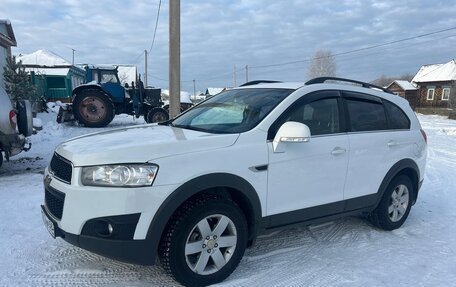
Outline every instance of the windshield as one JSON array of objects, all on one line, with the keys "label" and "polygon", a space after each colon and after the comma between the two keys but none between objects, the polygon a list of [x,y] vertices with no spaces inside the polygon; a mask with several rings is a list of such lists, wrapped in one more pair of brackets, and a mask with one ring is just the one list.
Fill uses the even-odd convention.
[{"label": "windshield", "polygon": [[171,124],[172,126],[190,129],[212,133],[239,133],[247,131],[254,127],[274,108],[287,96],[294,90],[288,89],[260,89],[249,89],[229,90],[221,93],[196,106],[184,114],[175,119]]}]

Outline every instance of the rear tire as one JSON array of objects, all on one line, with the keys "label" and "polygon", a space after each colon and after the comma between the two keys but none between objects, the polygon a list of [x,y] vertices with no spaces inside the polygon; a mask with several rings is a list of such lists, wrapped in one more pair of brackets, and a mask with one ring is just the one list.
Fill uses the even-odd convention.
[{"label": "rear tire", "polygon": [[165,109],[157,107],[153,107],[155,108],[150,109],[145,117],[145,121],[148,123],[164,122],[165,121],[169,120],[169,115],[167,111]]},{"label": "rear tire", "polygon": [[89,90],[85,90],[81,92],[76,95],[73,101],[73,112],[76,120],[80,123],[87,127],[104,127],[108,125],[113,119],[115,114],[114,111],[114,105],[112,101],[108,95],[102,91],[98,90],[91,89]]},{"label": "rear tire", "polygon": [[247,244],[247,225],[245,217],[239,207],[231,200],[209,195],[187,201],[172,217],[162,236],[159,251],[159,258],[164,269],[180,283],[186,286],[205,286],[221,282],[232,273],[239,263],[245,251]]},{"label": "rear tire", "polygon": [[404,175],[400,175],[393,179],[386,189],[382,199],[376,209],[370,214],[369,219],[375,226],[385,230],[393,230],[402,226],[409,214],[412,204],[414,196],[414,191],[410,178]]}]

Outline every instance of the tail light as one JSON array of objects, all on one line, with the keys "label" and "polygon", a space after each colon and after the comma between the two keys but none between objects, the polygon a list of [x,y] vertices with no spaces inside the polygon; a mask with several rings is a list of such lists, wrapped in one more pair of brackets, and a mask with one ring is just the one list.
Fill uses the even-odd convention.
[{"label": "tail light", "polygon": [[16,130],[17,124],[17,118],[16,114],[14,110],[11,110],[9,113],[9,117],[11,128],[14,130]]},{"label": "tail light", "polygon": [[427,144],[427,136],[424,130],[422,129],[420,129],[420,131],[423,137],[426,144]]}]

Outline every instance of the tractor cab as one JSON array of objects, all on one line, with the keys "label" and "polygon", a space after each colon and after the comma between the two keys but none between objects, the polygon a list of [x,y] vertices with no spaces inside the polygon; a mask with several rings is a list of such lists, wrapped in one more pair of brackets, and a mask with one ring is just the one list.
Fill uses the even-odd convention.
[{"label": "tractor cab", "polygon": [[125,99],[125,88],[122,86],[118,76],[118,68],[110,66],[103,67],[99,66],[89,66],[89,65],[85,67],[86,73],[85,79],[86,79],[85,83],[92,83],[97,84],[101,86],[103,90],[107,91],[111,96],[112,101],[116,104],[120,104],[124,103]]}]

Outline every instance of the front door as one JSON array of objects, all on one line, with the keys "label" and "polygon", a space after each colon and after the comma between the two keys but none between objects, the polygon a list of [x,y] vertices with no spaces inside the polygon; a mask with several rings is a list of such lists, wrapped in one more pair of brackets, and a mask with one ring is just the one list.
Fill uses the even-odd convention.
[{"label": "front door", "polygon": [[[337,91],[324,91],[309,95],[305,95],[287,110],[274,126],[279,126],[285,122],[292,121],[304,123],[309,127],[312,136],[309,142],[291,143],[286,143],[284,152],[274,152],[272,142],[269,142],[268,190],[267,211],[268,216],[281,214],[292,221],[301,221],[343,211],[343,194],[348,162],[349,148],[348,137],[345,131],[342,114],[341,99]],[[272,225],[280,225],[280,219],[276,223],[272,222]]]}]

